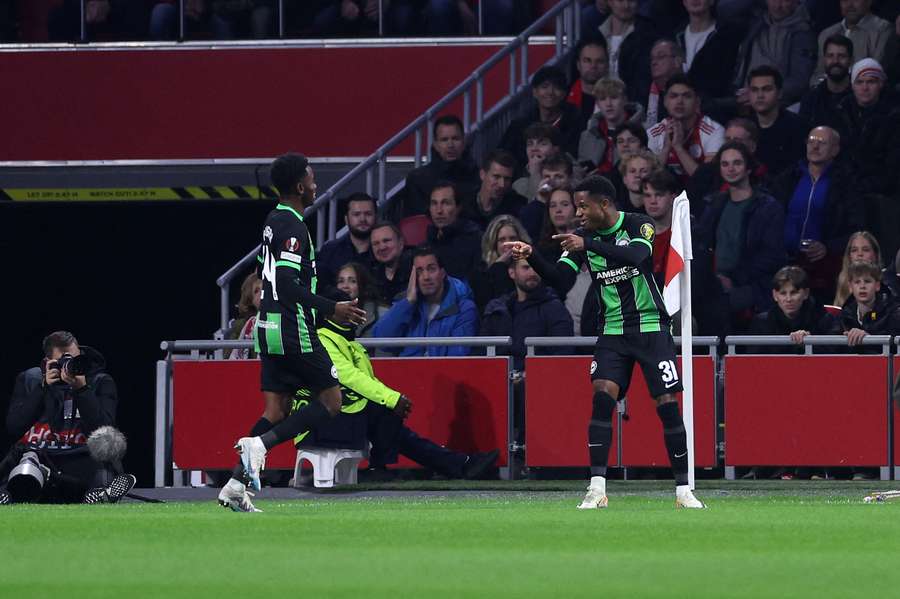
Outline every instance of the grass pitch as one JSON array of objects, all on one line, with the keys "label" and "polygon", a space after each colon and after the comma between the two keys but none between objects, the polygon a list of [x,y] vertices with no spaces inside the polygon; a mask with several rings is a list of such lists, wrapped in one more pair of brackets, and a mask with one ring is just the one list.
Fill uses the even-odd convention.
[{"label": "grass pitch", "polygon": [[[861,498],[872,489],[890,488],[893,483],[732,483],[702,480],[697,493],[710,507],[701,511],[675,510],[670,483],[610,482],[610,509],[588,512],[576,510],[584,483],[499,483],[475,485],[475,491],[362,496],[356,493],[329,494],[306,500],[257,501],[264,514],[234,514],[209,501],[107,506],[5,506],[0,509],[2,596],[77,597],[437,597],[804,597],[897,596],[900,583],[896,559],[900,546],[900,503],[865,505]],[[401,485],[376,488],[421,491],[423,484]],[[424,488],[454,489],[453,483]]]}]

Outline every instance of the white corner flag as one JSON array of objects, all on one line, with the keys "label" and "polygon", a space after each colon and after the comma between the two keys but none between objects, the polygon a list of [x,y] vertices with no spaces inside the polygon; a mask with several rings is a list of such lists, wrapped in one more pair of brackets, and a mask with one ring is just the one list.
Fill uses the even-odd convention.
[{"label": "white corner flag", "polygon": [[688,482],[691,489],[695,489],[695,472],[693,406],[692,329],[691,298],[691,278],[690,261],[693,259],[691,237],[689,202],[686,193],[682,192],[674,201],[672,214],[671,239],[667,257],[663,295],[665,306],[670,316],[675,317],[680,311],[682,358],[683,405],[683,416],[687,439],[688,461]]}]

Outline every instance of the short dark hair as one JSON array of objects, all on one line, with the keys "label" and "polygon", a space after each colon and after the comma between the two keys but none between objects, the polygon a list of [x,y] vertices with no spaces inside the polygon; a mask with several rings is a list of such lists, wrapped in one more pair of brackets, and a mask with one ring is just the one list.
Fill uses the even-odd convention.
[{"label": "short dark hair", "polygon": [[60,330],[51,333],[44,338],[42,342],[42,347],[45,357],[49,358],[54,348],[63,349],[67,348],[73,344],[78,345],[78,341],[72,333],[68,331]]},{"label": "short dark hair", "polygon": [[758,125],[750,119],[743,117],[735,117],[727,122],[725,128],[726,130],[732,126],[736,126],[741,128],[748,132],[754,143],[758,143],[760,134],[760,131]]},{"label": "short dark hair", "polygon": [[349,211],[350,204],[354,202],[369,202],[372,204],[373,210],[377,211],[377,202],[373,197],[363,192],[355,192],[349,196],[342,202],[343,206],[342,212],[345,214]]},{"label": "short dark hair", "polygon": [[439,189],[446,188],[450,188],[453,192],[454,202],[459,206],[461,199],[459,196],[459,192],[456,184],[449,180],[439,180],[432,186],[429,192],[429,201],[434,191]]},{"label": "short dark hair", "polygon": [[496,149],[489,152],[482,162],[482,170],[487,171],[490,169],[491,165],[495,163],[503,167],[512,169],[516,169],[516,160],[513,154],[508,151],[501,149]]},{"label": "short dark hair", "polygon": [[672,76],[667,82],[664,89],[663,96],[664,97],[668,94],[669,90],[675,85],[683,85],[690,88],[696,95],[697,91],[697,87],[689,76],[683,73],[679,73]]},{"label": "short dark hair", "polygon": [[548,139],[555,146],[560,147],[563,142],[561,133],[557,128],[551,125],[539,122],[534,122],[525,128],[523,135],[525,141],[533,139]]},{"label": "short dark hair", "polygon": [[557,153],[544,159],[543,163],[541,165],[541,171],[548,168],[557,169],[563,169],[571,177],[574,171],[574,165],[571,159],[564,153]]},{"label": "short dark hair", "polygon": [[676,194],[680,192],[681,188],[675,176],[667,168],[657,168],[650,171],[641,181],[641,190],[643,191],[645,186],[651,186],[654,190],[672,194]]},{"label": "short dark hair", "polygon": [[772,281],[772,287],[773,291],[778,291],[785,285],[789,283],[793,285],[796,289],[800,290],[809,288],[809,279],[807,274],[801,267],[790,265],[781,268],[775,274]]},{"label": "short dark hair", "polygon": [[760,65],[750,71],[747,80],[748,84],[753,78],[762,77],[772,77],[775,87],[780,91],[783,87],[783,77],[778,69],[770,65]]},{"label": "short dark hair", "polygon": [[575,186],[574,193],[583,192],[587,192],[589,198],[595,201],[606,198],[610,203],[615,203],[616,199],[616,191],[614,185],[607,179],[600,175],[594,174],[589,176]]},{"label": "short dark hair", "polygon": [[444,268],[443,262],[440,256],[433,247],[426,244],[418,246],[413,250],[412,258],[414,261],[416,257],[434,256],[435,259],[439,267]]},{"label": "short dark hair", "polygon": [[462,134],[465,132],[465,128],[460,118],[456,115],[448,114],[449,115],[444,115],[435,120],[432,131],[433,136],[437,137],[437,131],[439,126],[457,126]]},{"label": "short dark hair", "polygon": [[854,46],[851,39],[841,34],[834,34],[825,39],[822,49],[823,55],[828,45],[835,45],[840,46],[846,49],[848,54],[852,59],[854,50]]},{"label": "short dark hair", "polygon": [[881,268],[877,265],[871,262],[854,262],[849,265],[847,271],[848,275],[847,279],[850,283],[856,278],[864,276],[869,276],[878,282],[881,282],[882,276]]},{"label": "short dark hair", "polygon": [[295,195],[297,184],[301,182],[305,178],[309,164],[308,158],[300,154],[291,152],[281,155],[274,160],[270,168],[270,178],[280,195],[285,196]]},{"label": "short dark hair", "polygon": [[542,66],[532,77],[531,88],[535,89],[548,81],[560,89],[567,90],[568,86],[566,75],[562,69],[556,66]]},{"label": "short dark hair", "polygon": [[627,131],[631,133],[640,140],[642,147],[647,147],[648,143],[648,137],[646,131],[643,126],[636,122],[627,121],[621,125],[612,132],[612,138],[615,142],[616,139],[622,132]]},{"label": "short dark hair", "polygon": [[752,173],[758,168],[758,162],[745,144],[737,141],[729,141],[722,145],[716,155],[713,162],[717,168],[720,168],[721,159],[725,151],[732,150],[738,151],[742,156],[747,167],[748,175],[752,177]]},{"label": "short dark hair", "polygon": [[386,220],[382,220],[375,223],[371,229],[371,232],[373,232],[377,229],[386,227],[391,229],[399,239],[403,238],[402,232],[398,225],[390,221]]}]

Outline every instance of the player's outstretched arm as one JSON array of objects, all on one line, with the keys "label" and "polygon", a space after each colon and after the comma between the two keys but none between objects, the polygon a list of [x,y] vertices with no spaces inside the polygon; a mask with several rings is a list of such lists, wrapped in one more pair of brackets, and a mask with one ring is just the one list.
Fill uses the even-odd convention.
[{"label": "player's outstretched arm", "polygon": [[516,241],[503,243],[503,249],[511,251],[514,260],[527,259],[532,268],[539,274],[545,283],[553,288],[561,295],[565,295],[574,284],[577,277],[577,271],[568,265],[560,262],[554,264],[547,260],[538,252],[534,252],[532,246],[524,242]]},{"label": "player's outstretched arm", "polygon": [[593,238],[586,234],[582,235],[585,250],[589,251],[609,259],[626,263],[633,266],[637,266],[652,255],[652,248],[648,241],[646,244],[643,239],[623,246],[620,246]]}]

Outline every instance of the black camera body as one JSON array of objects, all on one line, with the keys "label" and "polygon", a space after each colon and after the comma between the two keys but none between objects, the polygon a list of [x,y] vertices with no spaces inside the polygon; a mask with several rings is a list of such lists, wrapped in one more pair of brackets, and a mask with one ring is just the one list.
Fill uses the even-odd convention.
[{"label": "black camera body", "polygon": [[54,364],[48,366],[49,369],[59,371],[66,369],[70,376],[76,376],[85,375],[90,368],[91,364],[87,356],[83,354],[76,356],[66,353],[61,356]]}]

